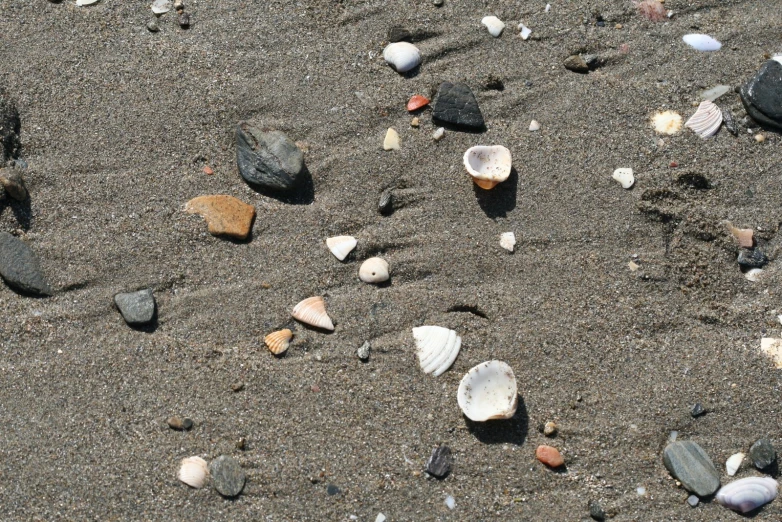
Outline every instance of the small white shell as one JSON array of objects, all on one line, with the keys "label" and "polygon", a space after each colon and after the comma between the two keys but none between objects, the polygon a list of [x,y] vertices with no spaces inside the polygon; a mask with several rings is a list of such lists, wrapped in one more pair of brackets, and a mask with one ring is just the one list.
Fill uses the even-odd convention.
[{"label": "small white shell", "polygon": [[685,125],[701,137],[706,138],[714,135],[719,129],[723,120],[722,113],[719,107],[709,100],[704,100],[699,106],[697,110],[687,121]]},{"label": "small white shell", "polygon": [[505,27],[505,25],[500,19],[495,16],[485,16],[480,22],[487,28],[489,32],[493,37],[498,38],[502,33]]},{"label": "small white shell", "polygon": [[761,338],[760,349],[764,353],[774,362],[777,368],[782,369],[782,339],[774,338]]},{"label": "small white shell", "polygon": [[197,456],[189,457],[182,460],[177,476],[180,481],[194,488],[199,489],[205,485],[209,475],[207,464],[205,460]]},{"label": "small white shell", "polygon": [[447,370],[454,362],[460,350],[461,344],[461,339],[455,331],[439,326],[422,326],[412,329],[413,335],[416,342],[419,364],[424,372],[437,377]]},{"label": "small white shell", "polygon": [[368,259],[361,264],[359,271],[359,278],[363,281],[369,283],[381,283],[387,281],[389,278],[389,265],[384,259],[376,257]]},{"label": "small white shell", "polygon": [[747,271],[744,275],[747,280],[751,282],[758,282],[762,278],[763,274],[763,269],[757,268],[752,268]]},{"label": "small white shell", "polygon": [[154,14],[158,15],[166,13],[172,9],[172,2],[169,0],[156,0],[151,4],[151,9]]},{"label": "small white shell", "polygon": [[515,414],[518,402],[517,386],[515,377],[510,366],[501,361],[491,360],[480,364],[472,368],[461,380],[457,394],[457,401],[465,416],[473,421],[480,422],[493,419],[509,419]]},{"label": "small white shell", "polygon": [[388,128],[383,144],[383,150],[400,150],[400,141],[399,136],[396,130],[392,128]]},{"label": "small white shell", "polygon": [[612,178],[619,182],[624,189],[628,189],[632,187],[634,183],[634,176],[632,168],[619,168],[614,171]]},{"label": "small white shell", "polygon": [[444,131],[446,130],[442,127],[440,127],[433,132],[432,137],[434,141],[439,141],[444,135]]},{"label": "small white shell", "polygon": [[727,459],[726,464],[726,471],[729,476],[734,476],[740,467],[746,454],[740,453],[736,453]]},{"label": "small white shell", "polygon": [[540,128],[540,123],[536,120],[531,120],[529,127],[529,130],[533,132],[538,131]]},{"label": "small white shell", "polygon": [[292,316],[296,319],[306,324],[331,331],[335,330],[332,320],[327,314],[325,308],[325,302],[321,296],[313,296],[302,301],[296,305],[292,311]]},{"label": "small white shell", "polygon": [[479,187],[486,189],[490,189],[499,183],[505,181],[510,175],[512,165],[511,152],[505,147],[500,145],[490,146],[479,146],[470,147],[465,153],[463,159],[464,165],[467,171]]},{"label": "small white shell", "polygon": [[402,73],[410,71],[421,64],[421,54],[418,48],[413,44],[406,42],[396,42],[388,45],[383,52],[383,57],[397,72]]},{"label": "small white shell", "polygon": [[654,129],[659,134],[672,135],[678,133],[682,125],[682,117],[674,111],[668,110],[656,113],[651,118]]},{"label": "small white shell", "polygon": [[770,502],[776,498],[778,489],[778,485],[777,481],[769,477],[749,477],[737,480],[721,488],[716,495],[716,501],[722,505],[736,512],[745,513],[752,511]]},{"label": "small white shell", "polygon": [[703,34],[687,34],[682,37],[684,42],[697,50],[706,52],[719,50],[722,44],[710,36]]},{"label": "small white shell", "polygon": [[518,28],[520,32],[520,36],[523,40],[527,40],[529,37],[532,31],[522,23],[518,24]]},{"label": "small white shell", "polygon": [[337,236],[335,237],[327,238],[326,241],[327,246],[331,252],[338,260],[343,261],[346,257],[357,245],[357,239],[351,236]]},{"label": "small white shell", "polygon": [[76,3],[77,6],[86,6],[94,4],[98,2],[100,0],[77,0]]},{"label": "small white shell", "polygon": [[515,234],[512,232],[506,232],[501,234],[500,239],[500,246],[508,251],[513,252],[516,243]]}]

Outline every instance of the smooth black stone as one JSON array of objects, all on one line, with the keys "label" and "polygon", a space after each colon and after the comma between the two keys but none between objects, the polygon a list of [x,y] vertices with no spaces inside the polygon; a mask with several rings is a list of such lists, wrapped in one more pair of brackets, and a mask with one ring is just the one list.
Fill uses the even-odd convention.
[{"label": "smooth black stone", "polygon": [[0,274],[8,286],[19,292],[36,295],[48,296],[53,293],[41,270],[38,259],[30,248],[21,240],[6,232],[0,232]]},{"label": "smooth black stone", "polygon": [[697,443],[690,441],[675,441],[664,448],[663,458],[665,466],[674,478],[678,479],[687,490],[701,497],[706,497],[715,493],[720,486],[719,473],[711,460],[705,452]]},{"label": "smooth black stone", "polygon": [[330,496],[334,496],[340,493],[341,491],[337,486],[329,484],[327,487],[327,494]]},{"label": "smooth black stone", "polygon": [[606,515],[602,508],[597,502],[591,501],[589,504],[589,514],[592,519],[598,521],[605,521]]},{"label": "smooth black stone", "polygon": [[695,403],[692,407],[690,412],[692,417],[697,417],[704,414],[706,411],[700,403]]},{"label": "smooth black stone", "polygon": [[241,176],[249,185],[276,191],[289,191],[295,188],[304,169],[303,153],[285,134],[279,131],[270,131],[266,132],[245,122],[237,125],[236,132],[237,162]]},{"label": "smooth black stone", "polygon": [[4,91],[0,90],[0,167],[5,166],[6,162],[17,157],[21,145],[19,135],[21,128],[18,110],[14,104]]},{"label": "smooth black stone", "polygon": [[427,462],[425,471],[429,474],[439,479],[443,479],[450,473],[452,464],[452,453],[450,448],[446,446],[441,446],[434,449],[431,456]]},{"label": "smooth black stone", "polygon": [[246,476],[238,462],[231,457],[223,455],[211,462],[209,469],[214,487],[220,494],[226,497],[234,497],[240,494],[245,484]]},{"label": "smooth black stone", "polygon": [[757,468],[761,470],[770,466],[775,462],[777,457],[775,449],[769,440],[764,438],[757,441],[750,447],[750,458],[755,466]]},{"label": "smooth black stone", "polygon": [[765,62],[760,68],[754,77],[741,87],[739,93],[742,101],[748,114],[762,126],[782,132],[782,64],[773,59]]},{"label": "smooth black stone", "polygon": [[398,26],[396,26],[389,29],[387,37],[389,42],[392,43],[403,41],[411,42],[412,38],[412,34],[407,30]]},{"label": "smooth black stone", "polygon": [[739,253],[737,261],[739,265],[748,268],[761,268],[768,263],[768,259],[762,251],[756,248],[750,250],[742,249]]},{"label": "smooth black stone", "polygon": [[456,84],[445,82],[440,85],[435,102],[433,113],[433,122],[472,130],[483,130],[486,126],[476,99],[469,87],[461,82]]},{"label": "smooth black stone", "polygon": [[156,305],[152,289],[145,289],[136,292],[116,294],[114,298],[115,303],[127,324],[132,325],[145,325],[153,320]]}]

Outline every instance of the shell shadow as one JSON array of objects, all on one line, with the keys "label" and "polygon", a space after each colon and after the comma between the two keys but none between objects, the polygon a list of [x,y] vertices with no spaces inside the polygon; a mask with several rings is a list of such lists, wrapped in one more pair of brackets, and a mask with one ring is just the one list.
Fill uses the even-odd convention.
[{"label": "shell shadow", "polygon": [[288,191],[283,191],[271,189],[250,182],[242,177],[242,180],[246,182],[251,189],[260,194],[277,200],[286,203],[296,205],[308,205],[313,203],[315,193],[313,180],[310,172],[306,164],[297,178],[296,184],[292,190]]},{"label": "shell shadow", "polygon": [[490,190],[486,190],[479,187],[473,183],[473,188],[479,205],[488,218],[494,219],[501,217],[506,217],[507,213],[515,209],[517,196],[518,178],[518,171],[512,166],[508,179],[504,182],[500,183]]},{"label": "shell shadow", "polygon": [[472,421],[465,416],[466,425],[469,431],[481,442],[487,444],[494,444],[509,443],[521,446],[526,439],[529,427],[529,420],[525,402],[519,393],[517,410],[513,417],[509,419],[493,420],[482,422],[476,422]]}]

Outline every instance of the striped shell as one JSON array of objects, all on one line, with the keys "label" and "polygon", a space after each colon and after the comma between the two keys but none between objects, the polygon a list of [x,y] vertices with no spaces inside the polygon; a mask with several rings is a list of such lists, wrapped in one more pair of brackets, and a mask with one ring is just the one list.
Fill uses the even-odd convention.
[{"label": "striped shell", "polygon": [[685,125],[701,137],[706,138],[714,135],[719,129],[723,120],[722,112],[717,105],[710,101],[706,100],[701,102],[696,112],[687,121]]},{"label": "striped shell", "polygon": [[290,342],[293,337],[293,332],[289,329],[285,329],[273,332],[264,337],[264,341],[270,351],[275,355],[283,354],[289,348]]},{"label": "striped shell", "polygon": [[333,331],[334,327],[333,322],[326,312],[324,299],[320,296],[315,296],[306,299],[297,304],[292,311],[292,316],[299,321],[312,326],[326,330]]},{"label": "striped shell", "polygon": [[417,348],[419,363],[424,373],[431,373],[435,378],[446,371],[454,362],[460,350],[461,344],[461,339],[455,331],[439,326],[422,326],[412,329]]},{"label": "striped shell", "polygon": [[177,476],[180,481],[194,488],[199,489],[205,485],[209,475],[207,464],[205,460],[197,456],[189,457],[182,460]]},{"label": "striped shell", "polygon": [[502,361],[492,360],[480,364],[472,368],[461,380],[457,394],[457,401],[465,416],[476,423],[494,419],[509,419],[515,414],[518,403],[517,383],[513,372],[510,366]]},{"label": "striped shell", "polygon": [[326,241],[327,246],[331,252],[338,260],[343,261],[347,256],[357,245],[357,239],[351,236],[337,236],[335,237],[327,238]]},{"label": "striped shell", "polygon": [[777,495],[778,485],[777,481],[769,477],[749,477],[737,480],[721,488],[716,495],[716,501],[722,505],[734,511],[745,513],[755,510],[775,499]]}]

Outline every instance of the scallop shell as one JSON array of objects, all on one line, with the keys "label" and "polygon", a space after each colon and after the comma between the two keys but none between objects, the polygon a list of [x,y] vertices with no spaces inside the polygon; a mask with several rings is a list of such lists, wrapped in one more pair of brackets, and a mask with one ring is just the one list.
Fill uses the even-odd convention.
[{"label": "scallop shell", "polygon": [[296,319],[304,323],[326,330],[333,331],[334,327],[333,322],[326,312],[324,299],[320,296],[313,296],[302,301],[296,305],[292,311],[292,316]]},{"label": "scallop shell", "polygon": [[727,459],[726,464],[726,471],[729,476],[734,476],[740,467],[746,454],[740,453],[736,453]]},{"label": "scallop shell", "polygon": [[718,106],[710,101],[706,100],[701,102],[696,112],[687,121],[684,125],[703,138],[713,136],[719,129],[723,120],[722,113]]},{"label": "scallop shell", "polygon": [[406,42],[395,42],[386,46],[383,52],[383,57],[397,72],[402,73],[408,72],[421,64],[421,54],[418,48],[413,44]]},{"label": "scallop shell", "polygon": [[491,360],[480,364],[472,368],[461,380],[457,394],[457,401],[464,414],[472,421],[479,422],[494,419],[509,419],[515,414],[518,403],[518,397],[516,380],[512,370],[504,361]]},{"label": "scallop shell", "polygon": [[361,264],[359,271],[359,278],[363,281],[369,283],[381,283],[387,281],[389,278],[389,267],[388,262],[381,258],[375,257],[368,259]]},{"label": "scallop shell", "polygon": [[337,236],[335,237],[327,238],[326,241],[327,246],[332,253],[338,260],[343,261],[347,256],[357,245],[357,239],[351,236]]},{"label": "scallop shell", "polygon": [[488,190],[507,179],[510,175],[512,163],[510,151],[503,146],[496,145],[494,146],[475,146],[470,148],[465,152],[463,160],[466,170],[472,177],[474,182],[480,187]]},{"label": "scallop shell", "polygon": [[500,19],[495,16],[486,16],[480,21],[486,27],[489,32],[493,37],[498,38],[502,33],[505,27],[505,25]]},{"label": "scallop shell", "polygon": [[289,348],[290,342],[293,337],[293,332],[289,329],[284,329],[282,330],[273,332],[264,337],[264,341],[271,352],[275,355],[279,355],[285,352]]},{"label": "scallop shell", "polygon": [[177,476],[180,481],[194,488],[199,489],[205,485],[209,475],[208,467],[205,460],[197,456],[189,457],[182,460]]},{"label": "scallop shell", "polygon": [[660,112],[658,112],[653,115],[651,119],[654,129],[658,134],[673,135],[680,131],[682,124],[682,116],[671,110]]},{"label": "scallop shell", "polygon": [[745,513],[752,511],[772,501],[777,495],[778,485],[777,481],[769,477],[749,477],[737,480],[721,488],[716,495],[716,501],[722,505],[734,511]]},{"label": "scallop shell", "polygon": [[446,371],[454,362],[460,350],[461,344],[461,339],[455,331],[439,326],[423,326],[411,329],[416,343],[419,363],[424,373],[431,373],[435,378]]}]

